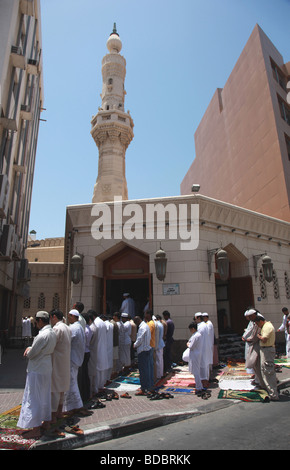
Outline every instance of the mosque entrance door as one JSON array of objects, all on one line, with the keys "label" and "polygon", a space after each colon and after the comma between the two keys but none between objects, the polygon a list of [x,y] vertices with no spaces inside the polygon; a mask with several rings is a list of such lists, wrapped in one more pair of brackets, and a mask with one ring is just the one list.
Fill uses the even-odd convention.
[{"label": "mosque entrance door", "polygon": [[119,310],[122,303],[124,293],[128,292],[135,301],[136,311],[136,315],[143,315],[143,310],[149,298],[150,305],[152,306],[152,277],[149,270],[149,256],[130,247],[125,247],[117,253],[106,259],[103,263],[104,284],[103,289],[103,311],[107,314],[111,314],[115,311]]}]

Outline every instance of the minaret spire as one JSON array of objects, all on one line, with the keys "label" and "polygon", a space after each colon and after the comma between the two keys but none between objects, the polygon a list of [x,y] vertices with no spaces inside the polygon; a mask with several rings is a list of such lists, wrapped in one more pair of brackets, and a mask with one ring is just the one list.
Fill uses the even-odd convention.
[{"label": "minaret spire", "polygon": [[126,60],[120,53],[122,47],[122,43],[116,28],[116,23],[114,23],[113,31],[107,41],[107,46],[109,53],[105,55],[102,61],[102,70],[103,84],[101,97],[102,103],[98,113],[94,116],[91,122],[92,126],[91,133],[99,150],[98,174],[96,183],[94,187],[93,203],[100,202],[113,201],[115,196],[121,196],[123,200],[128,200],[128,193],[125,172],[125,154],[126,150],[134,136],[133,131],[134,124],[129,112],[124,111],[125,92],[124,85],[126,73]]}]

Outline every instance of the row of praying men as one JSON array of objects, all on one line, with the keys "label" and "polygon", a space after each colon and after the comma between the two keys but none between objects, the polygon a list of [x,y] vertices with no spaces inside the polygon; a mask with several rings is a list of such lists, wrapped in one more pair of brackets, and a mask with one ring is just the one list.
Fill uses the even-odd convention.
[{"label": "row of praying men", "polygon": [[[57,422],[64,414],[68,415],[78,413],[79,416],[87,416],[92,413],[84,407],[84,403],[102,391],[111,378],[130,367],[134,356],[132,346],[136,340],[137,332],[137,325],[126,312],[121,313],[115,312],[111,321],[91,310],[83,314],[84,305],[78,302],[68,314],[68,326],[65,322],[63,314],[60,310],[54,310],[49,313],[44,311],[37,312],[35,320],[39,331],[31,347],[26,348],[24,356],[28,358],[27,376],[20,415],[17,426],[27,430],[28,436],[37,437],[41,432]],[[155,375],[155,379],[162,376],[164,371],[163,356],[159,351]],[[160,349],[156,326],[156,351]],[[101,405],[100,401],[95,402]]]}]

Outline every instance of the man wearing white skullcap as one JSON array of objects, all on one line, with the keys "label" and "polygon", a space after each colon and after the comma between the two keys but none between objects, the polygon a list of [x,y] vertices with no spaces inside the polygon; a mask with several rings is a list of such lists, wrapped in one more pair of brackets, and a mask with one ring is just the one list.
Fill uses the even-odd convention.
[{"label": "man wearing white skullcap", "polygon": [[202,312],[197,312],[194,316],[195,320],[197,324],[197,329],[200,334],[202,338],[201,347],[200,375],[201,380],[204,388],[207,388],[209,384],[209,354],[208,352],[210,348],[209,341],[208,328],[206,324],[203,320]]},{"label": "man wearing white skullcap", "polygon": [[30,429],[22,436],[27,439],[32,438],[38,439],[41,434],[41,428],[48,428],[51,420],[51,386],[52,364],[52,354],[55,348],[57,340],[56,335],[49,323],[49,313],[44,311],[39,311],[36,315],[36,325],[39,330],[38,334],[34,339],[31,347],[25,349],[24,356],[28,358],[27,374],[25,388],[23,396],[21,410],[17,426],[21,428]]},{"label": "man wearing white skullcap", "polygon": [[85,351],[85,332],[79,321],[79,312],[75,309],[69,310],[68,321],[70,325],[71,335],[71,350],[70,373],[70,389],[65,393],[64,406],[64,411],[70,412],[72,413],[77,411],[84,416],[90,414],[84,409],[78,385],[78,371],[83,362]]}]

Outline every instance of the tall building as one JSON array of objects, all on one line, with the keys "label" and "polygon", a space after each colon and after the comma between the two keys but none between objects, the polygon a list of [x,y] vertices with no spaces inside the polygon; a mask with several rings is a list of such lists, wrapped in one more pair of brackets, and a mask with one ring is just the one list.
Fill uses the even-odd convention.
[{"label": "tall building", "polygon": [[42,52],[40,6],[40,0],[1,0],[0,7],[0,148],[0,330],[6,329],[15,327],[17,310],[23,308],[23,297],[27,297],[29,276],[28,261],[24,256],[27,243],[34,170],[40,115],[43,103]]},{"label": "tall building", "polygon": [[115,25],[112,33],[107,40],[107,46],[109,53],[104,56],[102,63],[102,70],[103,84],[101,97],[102,103],[98,113],[94,116],[91,123],[92,127],[91,133],[99,150],[98,177],[94,188],[93,201],[94,203],[114,200],[114,196],[119,196],[124,200],[128,200],[128,193],[125,172],[125,152],[130,143],[133,138],[133,128],[134,124],[129,112],[125,112],[124,107],[125,97],[126,93],[124,85],[126,73],[126,60],[120,53],[123,46]]},{"label": "tall building", "polygon": [[181,195],[189,194],[193,183],[200,184],[202,194],[280,219],[290,222],[290,114],[289,97],[290,89],[288,84],[290,73],[290,62],[285,64],[282,56],[259,26],[256,25],[249,39],[223,89],[217,89],[195,133],[195,142],[196,156],[181,184]]}]

